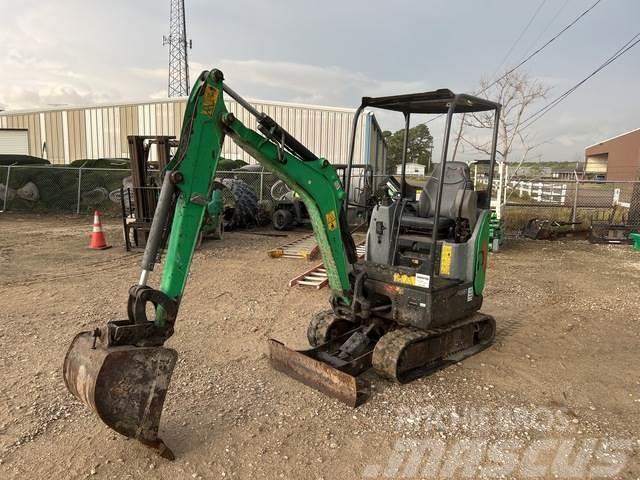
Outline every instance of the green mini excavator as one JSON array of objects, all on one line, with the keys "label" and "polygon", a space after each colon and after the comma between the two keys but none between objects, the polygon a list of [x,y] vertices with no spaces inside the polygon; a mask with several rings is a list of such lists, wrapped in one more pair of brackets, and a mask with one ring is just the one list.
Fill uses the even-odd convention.
[{"label": "green mini excavator", "polygon": [[[161,413],[178,353],[163,345],[173,334],[178,312],[224,139],[228,137],[293,189],[305,203],[328,276],[331,293],[328,309],[315,315],[308,325],[309,350],[295,352],[276,340],[269,340],[269,356],[273,367],[355,408],[367,398],[370,384],[360,375],[371,368],[381,376],[400,382],[410,381],[475,353],[491,344],[495,335],[495,320],[479,311],[486,277],[492,179],[500,105],[487,100],[446,90],[374,98],[364,97],[354,116],[345,185],[330,163],[307,149],[272,118],[258,111],[225,83],[221,70],[202,71],[192,90],[186,108],[178,149],[166,168],[160,195],[143,258],[140,279],[129,291],[126,319],[109,321],[102,327],[76,335],[64,360],[64,380],[69,391],[95,411],[104,423],[123,435],[137,439],[170,459],[174,455],[158,436]],[[398,112],[404,115],[405,135],[401,178],[388,177],[388,187],[371,213],[364,259],[359,261],[346,219],[350,201],[350,176],[359,115],[366,108]],[[475,190],[466,164],[447,160],[453,115],[481,111],[495,112],[490,166],[485,191]],[[410,117],[417,114],[445,115],[446,121],[441,159],[417,196],[409,194],[405,175]],[[247,127],[225,107],[224,96],[230,96],[256,119],[258,132]],[[148,284],[162,248],[166,248],[162,276],[158,289]]]}]

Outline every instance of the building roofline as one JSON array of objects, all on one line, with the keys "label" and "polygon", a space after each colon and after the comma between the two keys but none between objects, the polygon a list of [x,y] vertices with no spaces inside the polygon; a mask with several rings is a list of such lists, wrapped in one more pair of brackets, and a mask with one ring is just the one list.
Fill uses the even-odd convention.
[{"label": "building roofline", "polygon": [[601,141],[585,147],[585,150],[589,149],[589,148],[601,145],[608,142],[627,135],[632,133],[639,132],[640,128],[636,128],[636,129],[622,133],[612,137],[605,139]]},{"label": "building roofline", "polygon": [[[148,99],[137,101],[130,100],[119,102],[102,102],[93,104],[73,105],[68,105],[56,107],[48,107],[44,108],[7,110],[0,111],[0,116],[7,116],[19,114],[28,114],[61,111],[71,111],[95,108],[131,106],[164,103],[170,102],[174,103],[186,101],[188,97],[175,97],[169,98]],[[299,103],[256,99],[254,97],[245,99],[250,103],[288,107],[294,107],[317,110],[331,110],[349,113],[355,113],[356,109],[354,108],[339,107]],[[225,101],[235,102],[235,100],[229,98]]]}]

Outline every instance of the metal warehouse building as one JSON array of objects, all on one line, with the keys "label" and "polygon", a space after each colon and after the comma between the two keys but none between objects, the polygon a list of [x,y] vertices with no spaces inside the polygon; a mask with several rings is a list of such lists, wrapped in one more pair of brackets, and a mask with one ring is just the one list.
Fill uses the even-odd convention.
[{"label": "metal warehouse building", "polygon": [[[32,111],[8,111],[0,113],[0,129],[26,130],[28,154],[46,158],[53,164],[66,164],[78,159],[115,158],[129,157],[127,135],[173,135],[178,137],[186,105],[186,97],[137,103],[108,104],[93,106],[60,108]],[[268,101],[250,101],[257,110],[267,113],[316,154],[335,164],[347,163],[350,132],[355,109],[329,107]],[[372,112],[363,112],[357,133],[354,162],[370,164],[376,173],[384,170],[383,162],[386,156],[386,147],[381,130]],[[249,164],[255,162],[229,139],[225,143],[223,154],[225,158],[246,160]],[[227,101],[227,108],[249,127],[256,128],[254,118],[234,101]]]},{"label": "metal warehouse building", "polygon": [[632,181],[640,178],[640,128],[635,130],[610,138],[585,148],[585,173],[592,176],[599,176],[604,179],[614,181]]}]

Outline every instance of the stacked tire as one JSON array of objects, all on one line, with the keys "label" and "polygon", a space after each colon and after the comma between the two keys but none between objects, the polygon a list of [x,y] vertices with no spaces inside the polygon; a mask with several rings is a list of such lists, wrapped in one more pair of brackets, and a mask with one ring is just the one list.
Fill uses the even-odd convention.
[{"label": "stacked tire", "polygon": [[225,224],[225,229],[249,228],[257,226],[258,204],[258,199],[254,190],[245,182],[238,179],[227,178],[219,181],[231,192],[235,200],[234,212],[228,226]]}]

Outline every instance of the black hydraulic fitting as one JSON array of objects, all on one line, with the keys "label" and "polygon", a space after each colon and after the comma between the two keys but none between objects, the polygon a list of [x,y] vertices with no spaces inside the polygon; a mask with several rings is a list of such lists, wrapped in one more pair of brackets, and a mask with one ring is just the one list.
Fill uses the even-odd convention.
[{"label": "black hydraulic fitting", "polygon": [[182,173],[178,171],[172,171],[170,174],[170,178],[173,183],[177,184],[181,183],[184,179],[184,177]]},{"label": "black hydraulic fitting", "polygon": [[224,80],[224,77],[223,72],[217,69],[213,69],[211,72],[215,81],[218,82],[220,82]]},{"label": "black hydraulic fitting", "polygon": [[227,113],[223,116],[222,121],[225,125],[230,126],[236,119],[234,114],[230,112],[228,113]]}]

